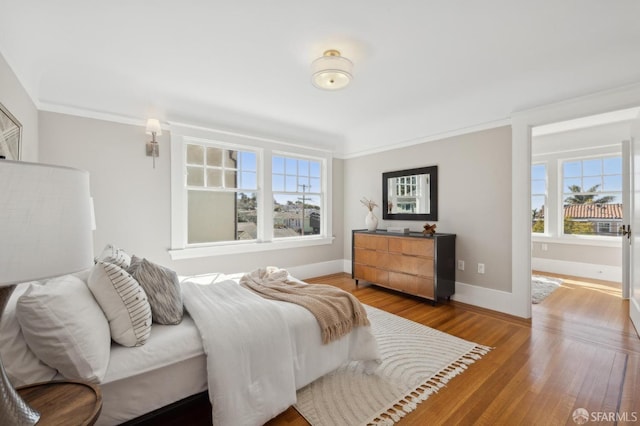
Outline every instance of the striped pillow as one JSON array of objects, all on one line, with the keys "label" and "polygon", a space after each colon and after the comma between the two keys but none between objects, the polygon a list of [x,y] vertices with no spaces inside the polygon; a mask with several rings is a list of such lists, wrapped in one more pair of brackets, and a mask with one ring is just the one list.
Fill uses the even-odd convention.
[{"label": "striped pillow", "polygon": [[147,295],[151,309],[153,322],[166,325],[173,325],[178,324],[182,321],[183,315],[183,302],[180,284],[176,272],[170,269],[151,262],[146,259],[139,258],[133,255],[130,267],[126,270],[139,282]]},{"label": "striped pillow", "polygon": [[88,281],[89,288],[108,319],[112,339],[121,345],[130,347],[143,345],[151,334],[151,310],[145,292],[135,279],[119,266],[99,260],[91,271]]},{"label": "striped pillow", "polygon": [[111,263],[121,267],[122,268],[129,268],[131,261],[131,256],[122,249],[118,248],[111,244],[107,244],[100,255],[97,257],[96,261],[101,261]]}]

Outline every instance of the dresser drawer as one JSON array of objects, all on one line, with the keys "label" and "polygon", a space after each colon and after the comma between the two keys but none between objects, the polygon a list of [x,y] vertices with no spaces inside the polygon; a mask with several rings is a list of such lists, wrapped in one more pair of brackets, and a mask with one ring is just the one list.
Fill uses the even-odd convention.
[{"label": "dresser drawer", "polygon": [[356,234],[354,237],[354,248],[364,248],[374,250],[384,251],[388,251],[388,238],[385,236],[380,236],[364,234]]},{"label": "dresser drawer", "polygon": [[361,279],[373,283],[379,284],[384,286],[388,286],[389,280],[389,272],[385,270],[378,269],[374,267],[369,266],[355,263],[354,268],[354,279]]},{"label": "dresser drawer", "polygon": [[434,243],[433,239],[407,238],[398,238],[390,237],[388,244],[388,251],[394,253],[401,253],[407,255],[411,255],[433,257],[434,253]]},{"label": "dresser drawer", "polygon": [[387,268],[391,271],[400,272],[408,274],[417,275],[428,277],[433,277],[434,274],[433,259],[414,256],[407,256],[400,254],[388,253]]},{"label": "dresser drawer", "polygon": [[354,250],[354,261],[357,263],[376,267],[386,269],[389,262],[387,252],[378,251],[374,250],[359,248],[356,247]]},{"label": "dresser drawer", "polygon": [[402,273],[394,272],[389,272],[389,287],[399,291],[402,291],[411,294],[417,294],[418,284],[418,277],[414,275],[410,275]]}]

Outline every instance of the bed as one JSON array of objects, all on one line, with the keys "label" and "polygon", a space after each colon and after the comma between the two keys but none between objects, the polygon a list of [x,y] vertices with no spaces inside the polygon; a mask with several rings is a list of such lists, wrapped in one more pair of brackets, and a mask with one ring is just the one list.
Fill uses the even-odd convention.
[{"label": "bed", "polygon": [[[214,424],[260,424],[284,410],[295,402],[295,391],[351,360],[363,361],[372,371],[380,360],[377,345],[369,327],[356,327],[347,335],[328,344],[322,344],[318,322],[308,310],[295,304],[263,299],[237,284],[243,274],[210,274],[194,277],[179,277],[180,285],[184,292],[186,309],[181,321],[175,325],[153,324],[145,343],[139,346],[128,347],[109,341],[106,368],[102,359],[101,366],[82,372],[90,381],[99,382],[103,393],[103,407],[97,425],[113,425],[122,423],[207,390],[212,399]],[[73,308],[76,312],[64,327],[69,328],[72,335],[93,339],[104,334],[104,327],[95,326],[100,319],[88,318],[95,314],[95,306],[88,310],[81,310],[77,294],[84,292],[80,283],[86,284],[89,271],[49,281],[19,284],[9,301],[0,324],[0,354],[13,384],[19,385],[73,376],[78,365],[52,369],[49,354],[40,355],[41,347],[36,352],[30,343],[47,347],[45,352],[68,353],[77,342],[52,342],[47,330],[31,330],[16,318],[16,302],[35,285],[39,289],[49,286],[66,289],[62,310]],[[218,342],[212,346],[211,337],[206,334],[203,345],[203,326],[221,332],[227,329],[223,319],[225,312],[236,312],[237,307],[230,301],[241,300],[236,305],[245,305],[245,297],[270,309],[275,309],[285,321],[284,333],[291,350],[287,372],[277,376],[291,376],[292,383],[280,384],[274,379],[277,386],[291,387],[294,392],[292,401],[291,392],[270,387],[273,383],[251,376],[262,367],[257,365],[246,368],[232,358],[234,353],[243,354],[237,359],[260,359],[259,355],[243,355],[251,350],[240,341],[238,348],[226,347]],[[218,304],[227,305],[209,325],[197,324],[188,310],[196,298],[200,304],[201,295],[186,296],[185,286],[211,287],[218,298],[230,293],[227,302]],[[234,395],[221,402],[213,398],[226,394],[219,386],[229,386],[228,378],[246,371],[251,385],[237,384],[237,391],[249,406],[243,406]],[[212,371],[212,359],[227,367],[220,375]],[[238,329],[260,327],[238,321],[237,315],[229,321],[241,323]],[[269,335],[269,326],[260,333],[267,341],[280,339]],[[103,337],[99,343],[89,340],[85,346],[103,346]],[[98,352],[83,357],[104,357],[104,350]],[[27,338],[28,333],[37,335],[39,343]],[[47,309],[59,302],[46,299]],[[223,339],[233,340],[238,331],[234,331]],[[245,417],[237,416],[243,411],[250,411]],[[83,364],[72,358],[71,364]],[[223,414],[215,412],[222,405]],[[222,384],[211,384],[221,378]]]}]

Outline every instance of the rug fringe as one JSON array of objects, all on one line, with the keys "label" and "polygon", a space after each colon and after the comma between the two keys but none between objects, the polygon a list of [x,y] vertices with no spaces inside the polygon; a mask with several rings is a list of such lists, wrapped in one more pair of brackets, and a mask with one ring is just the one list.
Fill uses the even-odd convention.
[{"label": "rug fringe", "polygon": [[493,348],[487,346],[477,345],[475,347],[455,361],[428,379],[423,383],[391,405],[369,421],[368,420],[367,425],[376,426],[392,426],[408,414],[416,409],[418,404],[424,401],[444,387],[452,379],[466,370],[470,364],[473,364],[483,356],[488,354]]}]

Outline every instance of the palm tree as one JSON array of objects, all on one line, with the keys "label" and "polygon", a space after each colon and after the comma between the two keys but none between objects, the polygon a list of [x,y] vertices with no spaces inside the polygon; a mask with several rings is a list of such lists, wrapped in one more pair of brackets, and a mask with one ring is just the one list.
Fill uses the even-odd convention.
[{"label": "palm tree", "polygon": [[571,196],[566,198],[565,201],[566,204],[574,205],[581,204],[606,204],[614,200],[615,196],[605,196],[595,199],[596,193],[598,188],[601,184],[597,184],[590,188],[585,191],[578,185],[571,185],[567,188],[574,194]]}]

